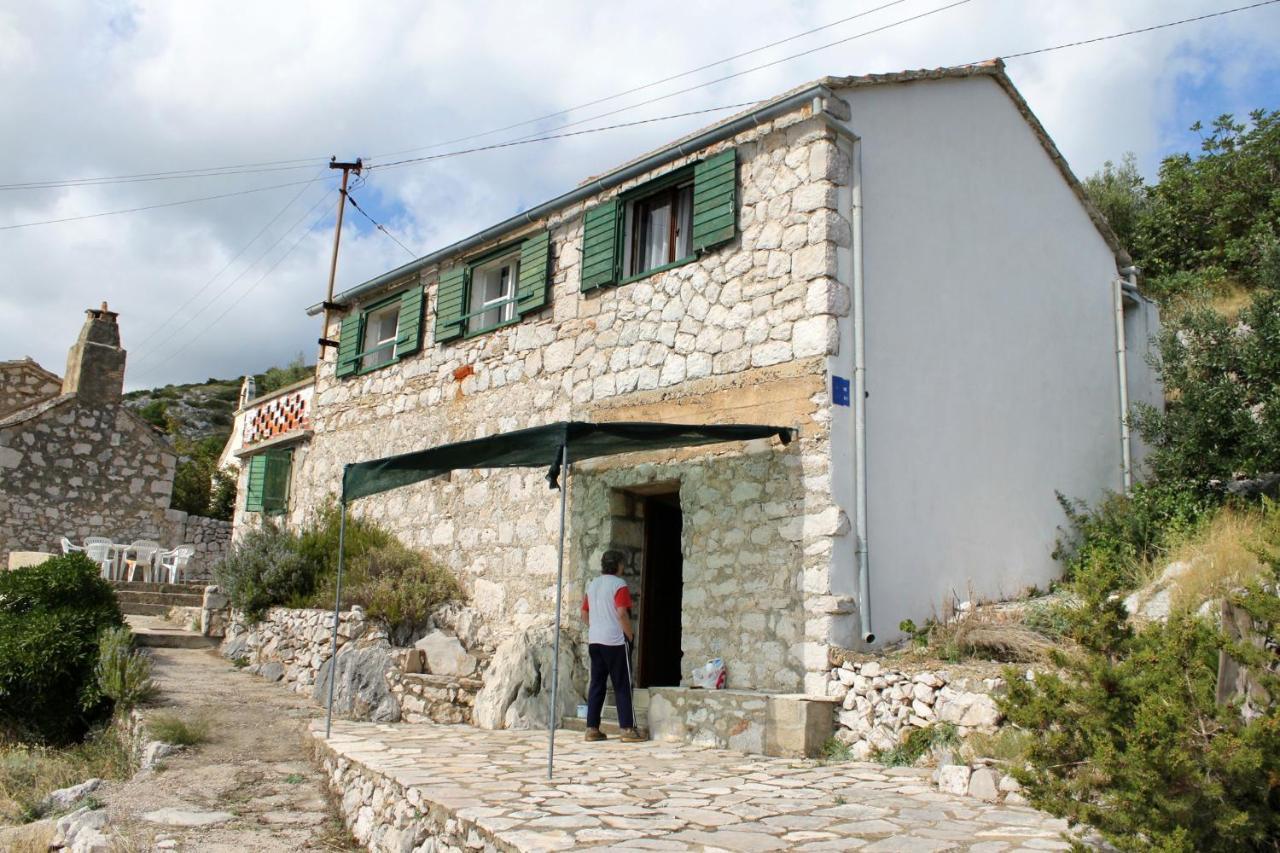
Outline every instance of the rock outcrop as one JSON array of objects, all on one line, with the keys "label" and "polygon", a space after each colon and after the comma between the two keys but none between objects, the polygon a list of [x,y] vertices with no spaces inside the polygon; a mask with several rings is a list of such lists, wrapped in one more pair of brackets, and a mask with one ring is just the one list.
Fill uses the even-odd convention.
[{"label": "rock outcrop", "polygon": [[[498,647],[485,674],[484,686],[475,697],[474,725],[491,729],[523,729],[547,726],[553,665],[554,630],[550,626],[530,628],[512,637]],[[582,645],[569,629],[561,637],[559,678],[556,718],[574,714],[577,705],[586,700],[575,684],[586,684],[587,668],[581,657]]]}]

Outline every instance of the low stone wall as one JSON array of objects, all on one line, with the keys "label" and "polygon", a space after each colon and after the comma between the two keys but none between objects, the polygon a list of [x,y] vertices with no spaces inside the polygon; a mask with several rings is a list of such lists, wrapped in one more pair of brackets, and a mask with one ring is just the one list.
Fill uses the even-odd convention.
[{"label": "low stone wall", "polygon": [[[660,687],[637,692],[637,712],[646,714],[651,737],[656,740],[735,750],[751,754],[795,757],[816,756],[832,734],[832,699],[794,694],[766,694],[752,691],[695,689],[672,687]],[[640,707],[640,698],[647,693],[647,707]]]},{"label": "low stone wall", "polygon": [[478,677],[435,674],[421,671],[424,656],[419,648],[397,649],[395,664],[386,674],[391,693],[399,704],[402,720],[409,722],[432,722],[446,724],[473,723],[476,696],[484,682]]},{"label": "low stone wall", "polygon": [[[256,623],[247,619],[242,612],[233,610],[220,651],[229,660],[246,659],[251,670],[273,681],[279,681],[297,693],[312,694],[322,666],[328,661],[332,652],[333,615],[331,611],[315,609],[293,609],[277,607],[269,609],[262,619]],[[340,652],[350,641],[361,640],[367,645],[386,641],[386,632],[367,618],[361,607],[339,613],[338,646]]]},{"label": "low stone wall", "polygon": [[168,515],[173,516],[182,515],[182,519],[173,518],[174,527],[170,540],[172,545],[187,544],[195,547],[195,552],[188,567],[186,580],[191,582],[212,581],[212,567],[225,557],[231,545],[232,525],[230,521],[190,515],[171,510]]},{"label": "low stone wall", "polygon": [[417,788],[405,786],[386,776],[375,773],[339,755],[315,732],[314,746],[317,758],[328,778],[331,790],[340,797],[339,810],[345,823],[358,843],[372,853],[404,853],[408,851],[461,851],[465,850],[514,851],[520,849],[497,840],[471,822],[437,804],[425,801]]},{"label": "low stone wall", "polygon": [[948,670],[925,670],[913,672],[887,667],[879,661],[845,661],[830,671],[827,694],[838,701],[835,737],[850,747],[851,755],[858,760],[868,760],[878,750],[888,750],[900,744],[910,729],[928,727],[938,722],[953,723],[962,737],[974,730],[993,731],[1001,722],[1002,716],[992,695],[1004,688],[1003,678],[952,677]]}]

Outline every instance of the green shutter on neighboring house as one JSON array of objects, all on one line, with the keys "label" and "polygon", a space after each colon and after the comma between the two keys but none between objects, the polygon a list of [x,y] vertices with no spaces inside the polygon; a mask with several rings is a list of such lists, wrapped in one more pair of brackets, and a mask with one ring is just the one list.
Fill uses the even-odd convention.
[{"label": "green shutter on neighboring house", "polygon": [[434,336],[435,342],[442,342],[461,336],[463,332],[463,322],[466,288],[469,270],[466,265],[458,264],[440,273],[437,292]]},{"label": "green shutter on neighboring house", "polygon": [[284,512],[287,508],[292,456],[292,451],[271,451],[254,458],[263,460],[264,464],[263,486],[261,496],[262,511],[270,513]]},{"label": "green shutter on neighboring house", "polygon": [[736,228],[736,149],[729,149],[696,164],[694,170],[694,190],[692,236],[693,249],[698,252],[734,239]]},{"label": "green shutter on neighboring house", "polygon": [[585,291],[618,281],[620,208],[618,200],[614,198],[586,211],[584,217],[584,232],[581,265],[581,290]]},{"label": "green shutter on neighboring house", "polygon": [[264,484],[268,459],[263,455],[257,455],[249,458],[245,507],[245,511],[256,512],[263,511]]},{"label": "green shutter on neighboring house", "polygon": [[519,274],[517,293],[518,301],[517,306],[519,313],[524,314],[544,307],[548,301],[550,274],[550,235],[547,230],[523,240],[521,244]]},{"label": "green shutter on neighboring house", "polygon": [[338,350],[336,372],[336,377],[342,377],[350,375],[356,372],[359,363],[362,313],[353,309],[342,319]]},{"label": "green shutter on neighboring house", "polygon": [[398,359],[418,351],[421,345],[421,326],[423,310],[424,294],[421,286],[415,285],[401,295],[394,355]]}]

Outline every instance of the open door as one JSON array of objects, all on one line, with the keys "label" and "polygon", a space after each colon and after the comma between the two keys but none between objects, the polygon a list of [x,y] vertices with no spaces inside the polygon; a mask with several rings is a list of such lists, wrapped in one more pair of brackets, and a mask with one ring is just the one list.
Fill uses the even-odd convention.
[{"label": "open door", "polygon": [[681,630],[683,577],[681,538],[682,518],[678,491],[646,496],[644,500],[644,537],[639,634],[638,640],[637,687],[679,686],[682,672]]}]

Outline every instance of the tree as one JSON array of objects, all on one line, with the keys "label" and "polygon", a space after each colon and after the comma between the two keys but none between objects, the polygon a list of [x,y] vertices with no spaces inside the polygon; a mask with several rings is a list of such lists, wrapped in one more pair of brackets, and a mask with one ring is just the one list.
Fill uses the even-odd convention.
[{"label": "tree", "polygon": [[1102,214],[1115,232],[1122,246],[1132,253],[1136,250],[1136,237],[1140,222],[1147,212],[1147,190],[1142,177],[1137,168],[1136,157],[1132,152],[1127,152],[1118,167],[1111,161],[1106,161],[1102,170],[1086,178],[1083,184],[1086,195]]}]

